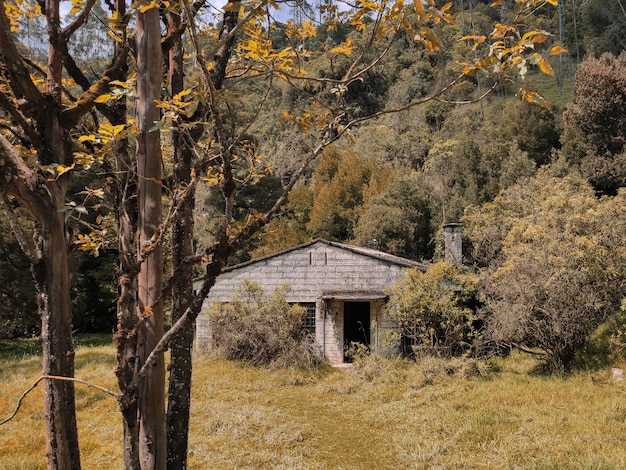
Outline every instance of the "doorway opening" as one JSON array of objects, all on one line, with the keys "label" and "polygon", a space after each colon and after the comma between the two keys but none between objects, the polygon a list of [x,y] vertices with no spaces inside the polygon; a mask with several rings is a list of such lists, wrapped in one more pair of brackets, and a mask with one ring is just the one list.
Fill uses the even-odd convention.
[{"label": "doorway opening", "polygon": [[353,343],[362,344],[369,348],[370,342],[370,302],[344,302],[344,362],[351,362],[352,358],[346,355],[346,351]]}]

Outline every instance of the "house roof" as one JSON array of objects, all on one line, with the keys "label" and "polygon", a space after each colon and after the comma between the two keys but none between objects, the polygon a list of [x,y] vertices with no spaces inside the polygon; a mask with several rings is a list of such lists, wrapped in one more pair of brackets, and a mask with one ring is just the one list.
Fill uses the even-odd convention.
[{"label": "house roof", "polygon": [[329,241],[319,238],[306,243],[299,245],[274,253],[257,258],[222,269],[222,272],[227,272],[241,268],[249,265],[276,257],[317,244],[323,244],[353,252],[362,255],[381,260],[404,267],[419,269],[425,271],[429,268],[429,263],[420,262],[397,256],[377,250],[358,246]]}]

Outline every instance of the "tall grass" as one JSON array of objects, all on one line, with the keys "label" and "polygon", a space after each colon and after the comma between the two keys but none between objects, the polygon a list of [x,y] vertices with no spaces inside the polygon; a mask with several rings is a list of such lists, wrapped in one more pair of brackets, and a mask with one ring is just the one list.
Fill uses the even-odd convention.
[{"label": "tall grass", "polygon": [[[608,370],[580,372],[571,375],[549,376],[534,374],[535,362],[522,356],[515,356],[486,364],[460,360],[425,359],[418,363],[374,357],[361,358],[351,369],[267,370],[204,357],[195,358],[189,464],[191,469],[393,469],[397,468],[436,469],[512,468],[531,469],[626,469],[626,406],[624,382],[613,381]],[[103,393],[77,384],[78,416],[83,469],[121,469],[121,422],[115,400]],[[0,469],[40,469],[46,468],[41,387],[26,397],[18,416],[0,428]],[[0,361],[0,420],[11,413],[19,396],[35,381],[40,373],[40,359],[35,355],[19,355]],[[115,390],[113,346],[78,346],[76,376]]]}]

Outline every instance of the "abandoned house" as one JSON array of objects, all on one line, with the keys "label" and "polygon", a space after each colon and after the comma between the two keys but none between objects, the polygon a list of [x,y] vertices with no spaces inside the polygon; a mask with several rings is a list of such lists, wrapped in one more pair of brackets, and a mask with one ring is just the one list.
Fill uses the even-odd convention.
[{"label": "abandoned house", "polygon": [[[361,343],[382,354],[389,353],[383,347],[385,330],[396,329],[395,323],[385,317],[384,305],[387,297],[385,289],[404,276],[407,268],[427,269],[429,265],[371,249],[318,239],[311,242],[227,268],[220,275],[205,302],[205,310],[213,301],[229,302],[234,290],[246,279],[256,283],[268,293],[272,293],[277,286],[286,284],[292,287],[286,300],[306,306],[308,312],[303,325],[313,334],[325,357],[332,364],[344,363],[344,347],[352,342]],[[210,350],[212,343],[210,324],[206,315],[202,311],[197,320],[196,344],[197,350]]]}]

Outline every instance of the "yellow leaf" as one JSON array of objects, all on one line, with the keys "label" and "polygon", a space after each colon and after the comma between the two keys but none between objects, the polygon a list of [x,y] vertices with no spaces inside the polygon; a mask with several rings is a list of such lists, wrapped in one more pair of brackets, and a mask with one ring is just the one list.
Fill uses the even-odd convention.
[{"label": "yellow leaf", "polygon": [[125,128],[125,126],[124,124],[120,124],[113,127],[113,135],[116,136],[122,132]]},{"label": "yellow leaf", "polygon": [[464,36],[459,40],[463,41],[467,41],[471,40],[477,43],[481,43],[485,41],[486,40],[486,36],[482,35],[481,36],[475,35],[466,35],[468,36]]},{"label": "yellow leaf", "polygon": [[418,22],[420,22],[421,23],[423,18],[425,14],[425,9],[422,0],[414,0],[414,5],[418,18]]},{"label": "yellow leaf", "polygon": [[548,39],[549,35],[547,32],[534,30],[529,32],[525,33],[522,38],[523,41],[528,40],[529,40],[533,43],[541,43]]},{"label": "yellow leaf", "polygon": [[202,177],[201,180],[202,180],[208,184],[211,185],[216,185],[220,182],[219,181],[218,177],[214,176],[210,176],[212,177]]},{"label": "yellow leaf", "polygon": [[568,52],[567,49],[565,49],[559,46],[553,46],[550,50],[549,54],[552,55],[557,55]]},{"label": "yellow leaf", "polygon": [[536,92],[524,89],[521,89],[519,95],[522,100],[532,104],[538,104],[546,109],[550,109],[549,105],[543,96]]},{"label": "yellow leaf", "polygon": [[455,24],[457,23],[455,19],[449,14],[445,12],[452,7],[452,2],[449,2],[442,7],[440,11],[443,17],[444,21],[450,24]]},{"label": "yellow leaf", "polygon": [[429,28],[424,27],[420,29],[418,34],[414,38],[416,42],[423,42],[431,53],[440,49],[440,45],[437,37],[433,31]]},{"label": "yellow leaf", "polygon": [[59,176],[70,171],[74,169],[75,165],[73,164],[70,166],[58,165],[56,169],[57,173],[58,177]]},{"label": "yellow leaf", "polygon": [[351,38],[347,38],[349,39],[346,39],[345,43],[339,45],[331,49],[330,53],[333,54],[344,54],[348,56],[352,53],[352,51],[353,47]]},{"label": "yellow leaf", "polygon": [[134,87],[134,85],[128,82],[124,82],[117,80],[115,80],[109,83],[112,85],[114,85],[122,87],[126,89],[130,89]]},{"label": "yellow leaf", "polygon": [[149,10],[152,9],[157,8],[159,7],[158,3],[153,1],[154,2],[148,3],[150,4],[145,5],[141,8],[139,10],[140,13],[144,13]]},{"label": "yellow leaf", "polygon": [[113,95],[109,94],[104,94],[102,95],[101,95],[94,100],[95,103],[105,103],[112,99],[113,99]]},{"label": "yellow leaf", "polygon": [[96,224],[100,225],[101,224],[102,224],[103,219],[102,215],[98,215],[96,218]]},{"label": "yellow leaf", "polygon": [[178,93],[173,97],[173,100],[179,100],[183,97],[190,94],[193,91],[190,89],[185,89]]},{"label": "yellow leaf", "polygon": [[554,76],[554,72],[552,68],[548,62],[544,57],[537,62],[537,65],[543,73],[547,75]]},{"label": "yellow leaf", "polygon": [[108,19],[108,23],[111,28],[115,28],[116,27],[120,24],[121,20],[121,16],[119,12],[120,11],[115,10]]},{"label": "yellow leaf", "polygon": [[467,66],[462,69],[462,73],[465,75],[473,76],[476,72],[478,70],[477,67],[471,66]]}]

